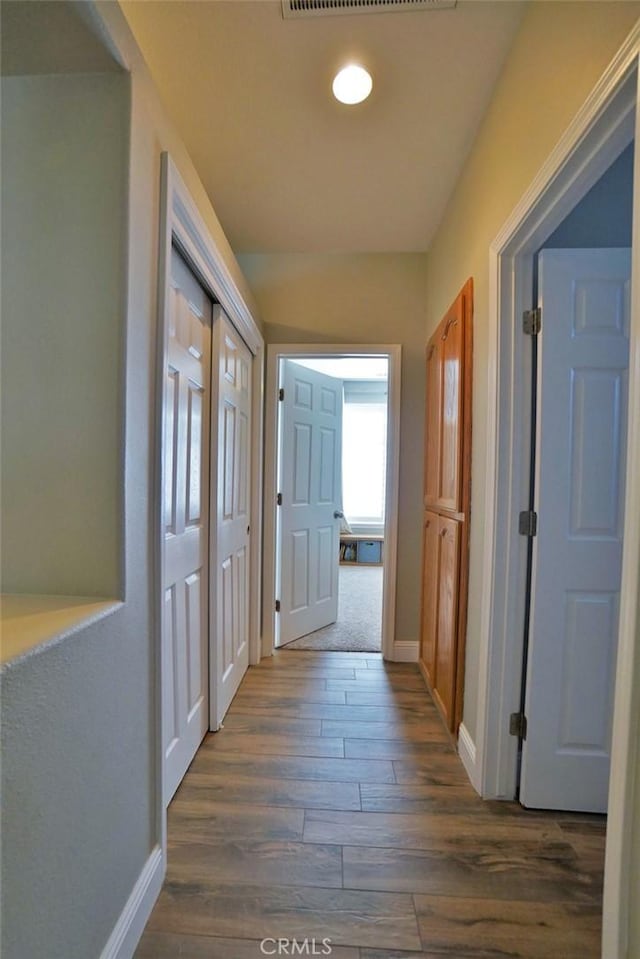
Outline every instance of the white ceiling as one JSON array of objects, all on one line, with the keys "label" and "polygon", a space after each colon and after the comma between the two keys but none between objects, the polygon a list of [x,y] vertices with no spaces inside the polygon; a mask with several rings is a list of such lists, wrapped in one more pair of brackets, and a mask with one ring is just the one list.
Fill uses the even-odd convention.
[{"label": "white ceiling", "polygon": [[[166,105],[187,146],[235,252],[358,252],[426,251],[464,162],[521,17],[523,4],[509,0],[462,0],[455,9],[283,20],[279,0],[144,0],[122,5]],[[331,80],[338,67],[351,58],[362,62],[374,76],[373,95],[363,104],[350,107],[339,104],[330,95]]]}]

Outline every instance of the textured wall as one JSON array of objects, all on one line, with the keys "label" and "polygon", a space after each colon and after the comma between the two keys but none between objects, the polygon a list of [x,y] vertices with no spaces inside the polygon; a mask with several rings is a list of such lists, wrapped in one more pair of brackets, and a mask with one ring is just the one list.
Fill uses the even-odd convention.
[{"label": "textured wall", "polygon": [[121,588],[121,428],[122,406],[120,368],[123,323],[125,196],[128,134],[127,79],[123,74],[85,76],[13,77],[2,80],[2,585],[5,592],[118,596]]},{"label": "textured wall", "polygon": [[[5,591],[120,596],[121,592],[123,529],[122,341],[124,332],[126,194],[130,81],[123,73],[103,75],[11,78],[3,81],[3,321],[3,570]],[[129,567],[127,604],[103,620],[5,670],[2,679],[2,953],[8,959],[45,955],[54,959],[80,959],[99,954],[148,855],[154,810],[150,787],[153,756],[150,728],[152,694],[149,670],[148,572],[140,562]],[[129,557],[147,534],[145,507],[127,526]]]},{"label": "textured wall", "polygon": [[[100,955],[160,835],[156,764],[158,756],[157,647],[153,610],[154,584],[152,509],[153,499],[157,311],[156,306],[161,151],[169,150],[231,272],[249,300],[250,295],[184,147],[167,120],[117,3],[107,2],[97,7],[131,74],[118,82],[124,83],[125,144],[129,137],[130,154],[121,201],[125,204],[128,245],[120,246],[122,276],[128,276],[125,303],[112,303],[114,325],[122,329],[125,361],[118,374],[117,442],[121,445],[120,474],[112,457],[105,469],[115,471],[121,490],[116,521],[123,527],[123,605],[110,616],[4,671],[2,693],[2,959],[94,959]],[[96,123],[101,124],[110,113],[95,99]],[[73,441],[59,424],[55,438],[61,447]],[[94,539],[93,550],[111,549],[107,535]],[[81,399],[93,411],[91,386],[85,384]],[[75,284],[67,279],[64,289],[71,303],[76,295]],[[94,78],[77,77],[77,84],[93,90]],[[97,319],[89,309],[84,319],[90,331]],[[108,370],[114,370],[111,354],[99,357]],[[84,240],[99,247],[101,235]],[[127,127],[130,88],[131,126]],[[95,139],[93,151],[101,149],[101,139]],[[108,422],[115,411],[103,411]]]}]

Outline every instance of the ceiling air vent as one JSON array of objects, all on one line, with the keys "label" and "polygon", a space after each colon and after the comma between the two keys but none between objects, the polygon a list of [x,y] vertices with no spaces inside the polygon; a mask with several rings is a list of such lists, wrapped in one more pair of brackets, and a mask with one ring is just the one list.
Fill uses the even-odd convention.
[{"label": "ceiling air vent", "polygon": [[366,14],[404,11],[445,9],[455,7],[457,0],[282,0],[282,10],[284,18],[297,18],[319,16]]}]

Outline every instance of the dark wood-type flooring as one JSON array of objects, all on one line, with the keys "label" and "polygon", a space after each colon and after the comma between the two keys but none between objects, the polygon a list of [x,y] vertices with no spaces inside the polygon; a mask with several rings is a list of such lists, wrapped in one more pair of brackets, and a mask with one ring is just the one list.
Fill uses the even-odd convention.
[{"label": "dark wood-type flooring", "polygon": [[600,817],[530,812],[513,803],[483,802],[472,789],[415,665],[387,664],[374,654],[286,651],[249,669],[220,732],[207,736],[168,811],[168,876],[138,949],[135,959],[261,959],[263,938],[307,940],[306,953],[283,952],[279,955],[322,955],[323,939],[331,939],[332,959],[499,959],[596,959],[600,954],[601,898],[606,820]]}]

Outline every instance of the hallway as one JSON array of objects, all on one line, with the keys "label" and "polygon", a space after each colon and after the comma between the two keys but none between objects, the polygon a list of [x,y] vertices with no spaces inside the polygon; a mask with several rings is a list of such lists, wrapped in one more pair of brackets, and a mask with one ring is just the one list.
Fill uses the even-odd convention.
[{"label": "hallway", "polygon": [[[586,959],[598,957],[605,822],[601,817],[527,812],[514,803],[483,803],[471,788],[415,665],[385,664],[376,654],[282,651],[248,671],[220,733],[207,736],[168,811],[168,876],[135,957],[139,959],[256,959],[264,955],[330,955],[337,959],[437,959],[499,959]],[[279,953],[274,942],[259,944],[264,938],[298,940]]]}]

